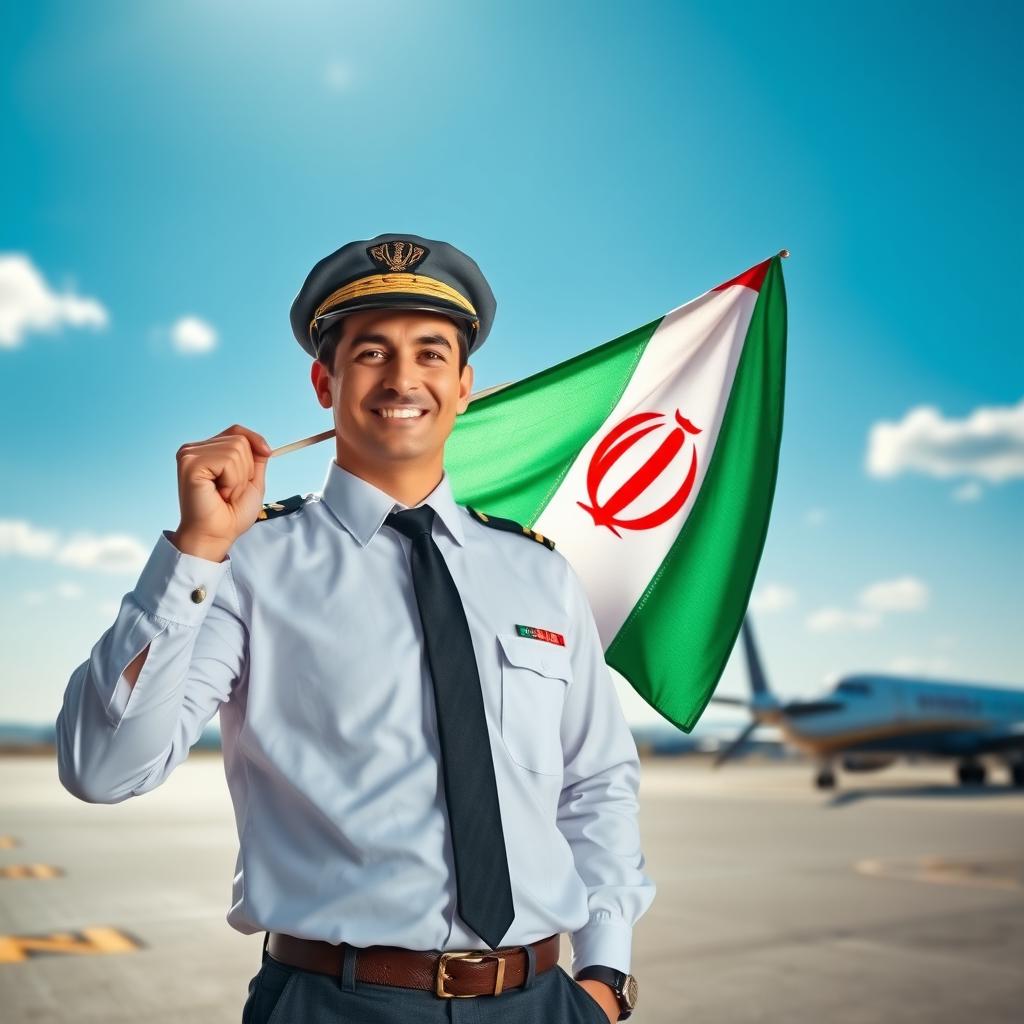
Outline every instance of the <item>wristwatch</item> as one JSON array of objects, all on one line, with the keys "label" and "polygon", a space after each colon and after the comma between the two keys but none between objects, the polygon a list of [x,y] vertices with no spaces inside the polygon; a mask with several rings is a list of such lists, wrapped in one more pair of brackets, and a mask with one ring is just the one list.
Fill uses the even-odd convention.
[{"label": "wristwatch", "polygon": [[638,982],[634,976],[606,966],[592,965],[580,969],[574,976],[577,981],[590,979],[602,982],[610,986],[615,992],[620,1010],[619,1020],[626,1020],[632,1013],[636,1005],[638,993]]}]

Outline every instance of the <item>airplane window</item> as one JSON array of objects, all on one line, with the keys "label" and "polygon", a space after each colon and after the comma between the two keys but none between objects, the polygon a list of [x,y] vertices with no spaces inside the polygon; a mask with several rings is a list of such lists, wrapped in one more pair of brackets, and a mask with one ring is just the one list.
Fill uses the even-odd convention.
[{"label": "airplane window", "polygon": [[871,689],[869,685],[864,683],[850,681],[846,681],[839,684],[838,691],[844,693],[863,695],[870,695]]}]

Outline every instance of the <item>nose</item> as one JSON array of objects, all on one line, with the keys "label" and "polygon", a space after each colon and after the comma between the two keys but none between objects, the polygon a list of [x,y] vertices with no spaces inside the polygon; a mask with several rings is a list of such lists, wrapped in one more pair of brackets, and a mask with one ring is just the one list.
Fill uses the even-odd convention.
[{"label": "nose", "polygon": [[419,382],[415,357],[415,353],[398,351],[388,361],[382,374],[381,382],[384,387],[401,395],[414,390],[418,387]]}]

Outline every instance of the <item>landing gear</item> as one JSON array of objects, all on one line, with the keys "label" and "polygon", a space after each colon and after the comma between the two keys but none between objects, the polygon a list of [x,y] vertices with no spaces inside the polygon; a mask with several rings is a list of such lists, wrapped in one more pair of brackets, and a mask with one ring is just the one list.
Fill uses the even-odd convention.
[{"label": "landing gear", "polygon": [[1016,761],[1009,764],[1011,784],[1016,788],[1024,788],[1024,761]]},{"label": "landing gear", "polygon": [[831,767],[827,765],[818,769],[814,782],[817,789],[831,789],[835,788],[836,782],[835,774]]},{"label": "landing gear", "polygon": [[963,786],[979,785],[984,785],[986,778],[986,767],[980,762],[967,760],[960,762],[958,766],[957,772],[959,783]]}]

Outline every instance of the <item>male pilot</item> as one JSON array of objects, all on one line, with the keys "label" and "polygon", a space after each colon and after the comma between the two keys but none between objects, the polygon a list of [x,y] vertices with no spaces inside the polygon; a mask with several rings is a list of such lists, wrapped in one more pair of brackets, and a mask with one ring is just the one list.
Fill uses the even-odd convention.
[{"label": "male pilot", "polygon": [[[263,963],[250,983],[243,1022],[413,1021],[598,1022],[626,1019],[636,1003],[637,982],[629,972],[632,927],[654,898],[636,822],[639,760],[606,666],[593,616],[578,578],[551,541],[515,522],[456,504],[444,466],[444,444],[470,399],[474,372],[467,360],[490,332],[496,301],[476,262],[448,243],[404,233],[348,243],[313,266],[291,307],[291,324],[298,343],[312,358],[311,379],[319,403],[332,411],[338,443],[321,491],[264,504],[268,445],[263,435],[238,424],[177,451],[179,526],[163,533],[116,619],[71,678],[57,724],[61,783],[84,800],[113,803],[154,789],[180,764],[214,712],[220,714],[225,770],[238,826],[239,854],[228,923],[245,935],[264,930]],[[572,977],[558,966],[560,933],[572,936]]]}]

